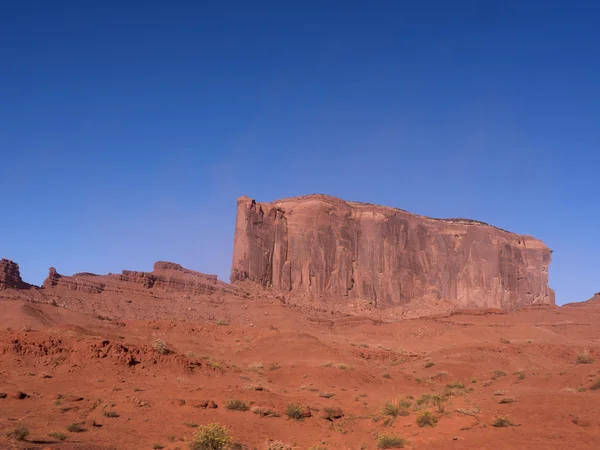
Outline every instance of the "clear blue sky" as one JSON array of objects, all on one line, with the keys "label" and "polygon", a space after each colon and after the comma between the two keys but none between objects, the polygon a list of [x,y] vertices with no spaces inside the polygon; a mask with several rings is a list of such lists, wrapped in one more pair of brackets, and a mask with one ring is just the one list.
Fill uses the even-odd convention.
[{"label": "clear blue sky", "polygon": [[237,196],[245,195],[264,201],[310,193],[325,193],[348,199],[389,205],[436,217],[469,217],[542,239],[554,250],[550,279],[559,303],[586,300],[600,287],[600,1],[341,1],[206,2],[58,1],[5,1],[0,3],[0,255],[17,261],[27,282],[41,283],[51,265],[67,275],[77,271],[118,272],[124,268],[149,271],[156,260],[170,260],[228,280]]}]

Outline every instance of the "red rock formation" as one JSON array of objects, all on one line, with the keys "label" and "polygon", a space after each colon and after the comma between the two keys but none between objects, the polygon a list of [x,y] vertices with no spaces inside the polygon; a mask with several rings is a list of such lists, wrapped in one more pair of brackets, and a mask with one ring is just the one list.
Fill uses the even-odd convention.
[{"label": "red rock formation", "polygon": [[58,273],[52,266],[49,270],[49,275],[44,282],[43,287],[50,290],[55,288],[94,294],[100,294],[106,290],[110,292],[148,290],[153,288],[165,292],[177,292],[195,295],[209,295],[218,292],[236,292],[234,288],[229,289],[226,283],[219,282],[216,275],[208,275],[183,268],[179,264],[159,261],[154,264],[154,270],[150,272],[123,270],[121,275],[98,275],[91,273],[78,273],[71,276],[65,276]]},{"label": "red rock formation", "polygon": [[378,306],[396,306],[423,299],[449,301],[458,308],[500,308],[508,311],[528,304],[554,304],[554,293],[548,286],[548,268],[552,252],[540,241],[531,237],[514,234],[477,221],[464,219],[436,219],[415,215],[399,209],[347,201],[324,195],[311,195],[260,204],[247,197],[238,198],[238,203],[231,282],[249,280],[281,290],[367,300]]},{"label": "red rock formation", "polygon": [[0,290],[7,289],[18,289],[23,288],[27,286],[22,280],[20,275],[19,266],[14,262],[3,258],[0,261]]}]

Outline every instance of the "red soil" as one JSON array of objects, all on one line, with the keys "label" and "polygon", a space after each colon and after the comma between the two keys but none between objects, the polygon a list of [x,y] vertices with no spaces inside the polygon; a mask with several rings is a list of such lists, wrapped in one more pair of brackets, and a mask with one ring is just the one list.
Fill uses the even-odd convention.
[{"label": "red soil", "polygon": [[[150,449],[157,443],[168,449],[185,448],[194,431],[193,426],[216,422],[226,426],[234,440],[251,449],[266,449],[268,440],[281,440],[295,449],[323,448],[332,449],[375,449],[380,434],[403,436],[411,449],[600,449],[599,391],[590,388],[600,379],[600,300],[562,307],[534,307],[507,314],[491,311],[460,312],[445,316],[386,322],[375,316],[354,316],[292,307],[264,291],[248,298],[224,292],[216,296],[190,295],[149,300],[131,293],[126,305],[110,298],[69,303],[76,311],[38,302],[42,293],[5,290],[0,298],[0,394],[0,439],[0,449]],[[433,406],[423,406],[439,418],[435,427],[418,427],[416,401],[423,394],[444,394],[443,413]],[[381,412],[386,401],[413,396],[407,415],[391,419]],[[301,420],[288,419],[285,408],[296,402],[312,415]],[[10,440],[5,434],[21,423],[31,431],[25,441]],[[248,403],[250,411],[230,411],[224,406],[233,398]],[[251,410],[255,407],[272,408],[281,417],[262,417]],[[491,425],[498,416],[507,416],[513,424],[499,429]],[[161,355],[156,349],[156,340],[162,341],[170,351]],[[80,423],[86,431],[68,432],[68,424]],[[47,434],[60,431],[68,437],[62,442]],[[586,354],[593,362],[578,365],[578,355]],[[118,417],[105,417],[105,411],[115,411]],[[218,408],[205,407],[212,400]],[[340,408],[328,414],[324,408]],[[515,400],[500,404],[502,398]]]}]

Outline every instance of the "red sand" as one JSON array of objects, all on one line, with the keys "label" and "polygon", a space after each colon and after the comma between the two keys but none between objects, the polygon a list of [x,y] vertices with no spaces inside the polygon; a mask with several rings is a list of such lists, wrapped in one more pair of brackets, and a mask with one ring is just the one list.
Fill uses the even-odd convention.
[{"label": "red sand", "polygon": [[[406,449],[600,449],[599,391],[590,389],[600,378],[600,301],[562,307],[533,307],[513,313],[474,312],[385,323],[373,318],[295,308],[265,294],[248,299],[225,294],[213,299],[200,296],[177,302],[177,314],[162,300],[139,302],[133,297],[129,317],[156,317],[156,320],[102,320],[93,315],[29,301],[7,289],[0,298],[0,391],[8,395],[0,400],[0,449],[150,449],[157,443],[168,449],[185,448],[197,425],[215,422],[225,425],[235,440],[250,449],[266,449],[268,440],[281,440],[296,449],[375,449],[380,434],[399,435],[407,440]],[[444,394],[443,412],[434,406],[423,406],[439,418],[435,427],[418,427],[416,401],[423,394]],[[381,412],[386,401],[413,396],[408,415],[392,419]],[[293,402],[311,410],[312,416],[298,421],[286,417],[286,407]],[[31,431],[25,442],[8,439],[5,434],[21,423]],[[249,411],[229,411],[225,406],[229,399],[239,399],[251,406]],[[281,417],[261,417],[251,411],[256,405],[274,409]],[[324,408],[341,408],[342,418],[323,419]],[[491,425],[498,416],[507,416],[514,425],[500,428]],[[152,347],[155,340],[162,340],[172,353],[161,355]],[[80,423],[85,431],[77,433],[66,431],[70,423]],[[590,355],[592,364],[576,363],[580,354]],[[62,442],[47,434],[60,431],[68,437]],[[217,408],[202,408],[207,400],[215,401]],[[114,411],[119,417],[105,417],[104,411]],[[17,391],[28,395],[18,400]],[[513,402],[500,403],[503,397]]]}]

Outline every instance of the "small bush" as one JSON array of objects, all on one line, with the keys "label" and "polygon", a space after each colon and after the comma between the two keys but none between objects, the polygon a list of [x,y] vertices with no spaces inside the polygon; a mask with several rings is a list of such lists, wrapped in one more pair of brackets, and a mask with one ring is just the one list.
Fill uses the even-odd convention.
[{"label": "small bush", "polygon": [[249,407],[246,403],[241,400],[237,399],[232,399],[227,401],[226,405],[225,405],[227,409],[237,411],[248,411]]},{"label": "small bush", "polygon": [[424,411],[417,417],[416,422],[419,427],[423,427],[428,426],[433,427],[437,424],[438,420],[436,416],[432,413],[428,411]]},{"label": "small bush", "polygon": [[217,325],[221,326],[225,326],[229,325],[229,321],[225,319],[218,319],[216,322]]},{"label": "small bush", "polygon": [[286,410],[286,415],[290,418],[295,420],[299,420],[305,417],[303,413],[302,408],[299,404],[289,404]]},{"label": "small bush", "polygon": [[445,385],[449,389],[464,389],[465,387],[466,386],[462,383],[457,381]]},{"label": "small bush", "polygon": [[391,401],[387,401],[384,406],[382,411],[384,415],[387,415],[392,417],[405,416],[409,415],[408,407],[410,406],[410,402],[408,402],[408,406],[400,400],[396,399]]},{"label": "small bush", "polygon": [[68,436],[63,433],[59,432],[52,432],[48,434],[49,437],[62,441],[66,440]]},{"label": "small bush", "polygon": [[593,357],[590,355],[588,351],[585,351],[577,355],[577,359],[576,360],[577,364],[592,364],[594,361]]},{"label": "small bush", "polygon": [[9,439],[17,441],[25,441],[29,435],[30,433],[28,429],[25,425],[21,424],[19,424],[14,428],[6,433],[6,437]]},{"label": "small bush", "polygon": [[152,344],[152,348],[158,353],[162,355],[168,354],[172,352],[171,351],[167,346],[163,340],[157,339],[159,340],[155,340]]},{"label": "small bush", "polygon": [[522,380],[525,379],[525,375],[524,371],[518,371],[514,373],[516,375],[518,380]]},{"label": "small bush", "polygon": [[271,371],[276,370],[281,368],[281,366],[277,363],[272,363],[269,367],[269,371]]},{"label": "small bush", "polygon": [[263,369],[264,367],[262,363],[263,362],[257,362],[249,364],[248,368],[253,371],[259,371]]},{"label": "small bush", "polygon": [[416,401],[416,406],[423,406],[429,404],[432,400],[433,396],[430,394],[429,394],[425,393],[427,394],[422,394]]},{"label": "small bush", "polygon": [[189,443],[190,450],[220,450],[228,448],[231,442],[231,438],[226,428],[219,424],[215,423],[200,427],[194,435]]},{"label": "small bush", "polygon": [[403,438],[392,435],[384,435],[379,435],[377,445],[379,449],[400,448],[404,448],[405,442]]},{"label": "small bush", "polygon": [[195,423],[188,422],[184,422],[184,426],[191,428],[198,428],[199,425]]},{"label": "small bush", "polygon": [[328,398],[333,398],[331,397],[335,396],[335,393],[327,392],[321,392],[319,395],[320,397],[330,399]]},{"label": "small bush", "polygon": [[119,416],[119,414],[115,411],[104,411],[103,414],[105,417],[110,418],[118,418]]},{"label": "small bush", "polygon": [[252,412],[259,415],[261,417],[280,417],[280,414],[276,411],[272,409],[268,408],[260,407],[255,407],[257,408],[253,408]]},{"label": "small bush", "polygon": [[511,342],[511,341],[505,338],[500,338],[500,342],[504,344],[510,344]]},{"label": "small bush", "polygon": [[66,427],[67,431],[75,433],[84,432],[85,430],[85,428],[79,423],[71,423]]},{"label": "small bush", "polygon": [[392,378],[390,374],[387,372],[383,373],[383,378],[390,379]]},{"label": "small bush", "polygon": [[434,366],[435,364],[434,362],[430,361],[428,362],[426,362],[424,366],[425,368],[429,368]]},{"label": "small bush", "polygon": [[514,399],[509,397],[504,397],[500,399],[499,404],[506,404],[513,403],[514,401]]},{"label": "small bush", "polygon": [[266,450],[292,450],[292,447],[286,444],[281,441],[274,441],[269,443],[268,444]]},{"label": "small bush", "polygon": [[494,421],[491,426],[498,427],[508,427],[513,425],[512,421],[508,418],[504,416],[498,416]]},{"label": "small bush", "polygon": [[508,375],[502,370],[495,370],[493,373],[492,379],[495,380],[499,378]]},{"label": "small bush", "polygon": [[600,389],[600,379],[599,379],[591,385],[589,389],[595,391]]},{"label": "small bush", "polygon": [[165,448],[164,446],[158,443],[154,443],[152,448],[155,450],[160,450]]}]

